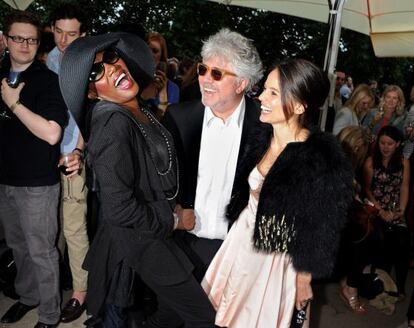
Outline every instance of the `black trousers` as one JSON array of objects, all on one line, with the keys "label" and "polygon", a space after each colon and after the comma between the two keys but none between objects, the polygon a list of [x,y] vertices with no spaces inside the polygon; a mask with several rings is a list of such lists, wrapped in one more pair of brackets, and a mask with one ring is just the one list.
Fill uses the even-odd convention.
[{"label": "black trousers", "polygon": [[[155,314],[149,317],[145,323],[140,323],[144,318],[142,315],[138,320],[134,320],[135,326],[152,328],[167,327],[181,327],[204,328],[210,328],[215,327],[215,317],[216,313],[214,309],[200,285],[191,273],[183,282],[172,285],[161,285],[153,275],[149,272],[139,274],[140,280],[154,292],[159,303],[158,309]],[[127,326],[129,309],[108,303],[103,314],[103,328],[126,328]]]},{"label": "black trousers", "polygon": [[159,304],[157,312],[147,320],[146,327],[156,328],[165,327],[178,327],[185,323],[184,327],[205,328],[210,328],[215,327],[215,318],[216,312],[199,284],[192,275],[185,281],[179,284],[166,286],[161,285],[149,275],[146,277],[141,275],[142,280],[154,291],[157,296]]},{"label": "black trousers", "polygon": [[379,263],[383,254],[377,250],[382,243],[380,235],[376,233],[372,233],[362,240],[362,238],[366,232],[357,231],[358,227],[353,225],[349,225],[345,235],[345,241],[344,245],[346,254],[346,267],[345,271],[347,279],[347,285],[354,288],[357,288],[361,282],[361,276],[366,265]]},{"label": "black trousers", "polygon": [[197,281],[201,282],[211,262],[221,245],[224,240],[218,239],[210,239],[198,237],[191,233],[184,231],[180,231],[175,234],[175,241],[182,249],[186,254],[190,260],[193,264],[195,268],[193,273],[197,280]]},{"label": "black trousers", "polygon": [[382,255],[375,267],[386,270],[389,274],[394,266],[396,277],[396,283],[398,292],[404,294],[405,292],[405,284],[409,267],[409,257],[410,253],[409,249],[410,245],[409,234],[407,227],[397,226],[390,226],[386,224],[380,224],[379,229],[375,232],[379,234],[380,245],[379,243],[377,252]]},{"label": "black trousers", "polygon": [[[183,231],[176,232],[175,239],[176,243],[180,246],[194,265],[194,276],[198,282],[201,282],[208,267],[224,240],[200,238],[190,233]],[[155,290],[154,290],[158,297],[158,309],[148,320],[148,327],[155,328],[171,328],[180,327],[183,323],[184,316],[178,311],[177,304],[173,304],[163,297]],[[192,293],[189,289],[195,289],[195,287],[189,285],[187,292]],[[199,284],[197,284],[197,288],[201,288]],[[149,284],[147,285],[153,289],[153,287]],[[203,299],[206,299],[205,294],[204,295]],[[187,326],[190,327],[197,327],[195,326]],[[200,311],[202,310],[200,306]]]},{"label": "black trousers", "polygon": [[408,308],[407,315],[408,320],[414,320],[414,290],[412,291],[411,300]]}]

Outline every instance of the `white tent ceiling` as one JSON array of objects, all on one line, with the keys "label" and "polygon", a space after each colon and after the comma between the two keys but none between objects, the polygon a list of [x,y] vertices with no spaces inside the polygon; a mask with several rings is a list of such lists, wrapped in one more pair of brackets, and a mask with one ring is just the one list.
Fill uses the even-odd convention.
[{"label": "white tent ceiling", "polygon": [[[377,57],[414,57],[414,0],[346,0],[342,11],[341,26],[370,36]],[[327,23],[329,18],[329,0],[209,0],[220,3],[262,9]]]},{"label": "white tent ceiling", "polygon": [[2,0],[12,7],[16,9],[23,10],[27,9],[27,7],[34,1],[32,0]]}]

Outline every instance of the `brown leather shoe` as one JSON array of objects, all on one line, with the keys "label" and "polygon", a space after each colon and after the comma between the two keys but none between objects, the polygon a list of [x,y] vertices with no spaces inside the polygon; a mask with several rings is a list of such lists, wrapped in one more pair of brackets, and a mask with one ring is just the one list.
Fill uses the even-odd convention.
[{"label": "brown leather shoe", "polygon": [[62,310],[61,317],[61,322],[66,323],[72,322],[80,317],[85,309],[85,304],[81,305],[77,299],[73,298],[71,298],[66,304]]}]

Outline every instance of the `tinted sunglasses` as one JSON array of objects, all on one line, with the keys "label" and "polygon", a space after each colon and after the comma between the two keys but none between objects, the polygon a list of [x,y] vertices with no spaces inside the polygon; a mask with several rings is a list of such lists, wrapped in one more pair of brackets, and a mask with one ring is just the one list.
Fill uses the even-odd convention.
[{"label": "tinted sunglasses", "polygon": [[197,68],[197,72],[199,76],[203,76],[210,71],[211,76],[213,80],[218,81],[219,81],[226,75],[237,76],[235,73],[221,69],[213,67],[211,68],[208,66],[202,63],[198,63]]},{"label": "tinted sunglasses", "polygon": [[100,80],[104,75],[105,71],[105,68],[104,63],[109,64],[115,64],[120,58],[120,57],[116,50],[110,49],[109,50],[105,50],[102,57],[102,61],[94,63],[92,66],[89,76],[89,82],[96,82]]}]

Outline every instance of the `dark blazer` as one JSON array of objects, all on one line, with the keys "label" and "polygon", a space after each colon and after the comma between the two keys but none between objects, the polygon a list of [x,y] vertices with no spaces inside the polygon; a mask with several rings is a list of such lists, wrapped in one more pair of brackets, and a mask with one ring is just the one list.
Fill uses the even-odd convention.
[{"label": "dark blazer", "polygon": [[[144,279],[148,276],[162,285],[170,285],[179,283],[190,277],[193,266],[171,238],[174,220],[172,213],[173,205],[166,198],[160,178],[157,173],[143,136],[134,122],[135,118],[127,110],[110,102],[100,101],[92,111],[91,133],[87,147],[87,161],[96,177],[100,207],[100,226],[89,250],[84,266],[89,271],[88,292],[88,310],[94,314],[98,314],[109,291],[119,294],[122,299],[110,300],[115,304],[121,304],[127,298],[132,276],[127,274],[132,269]],[[118,282],[115,286],[111,284],[116,276]]]},{"label": "dark blazer", "polygon": [[[172,135],[176,146],[180,170],[180,192],[177,202],[184,208],[194,208],[195,196],[197,184],[197,178],[202,130],[205,106],[198,100],[169,106],[166,114],[162,122]],[[260,110],[259,103],[245,96],[246,104],[246,109],[243,124],[242,134],[236,170],[236,175],[240,168],[240,159],[244,154],[247,136],[255,125],[259,122]]]}]

